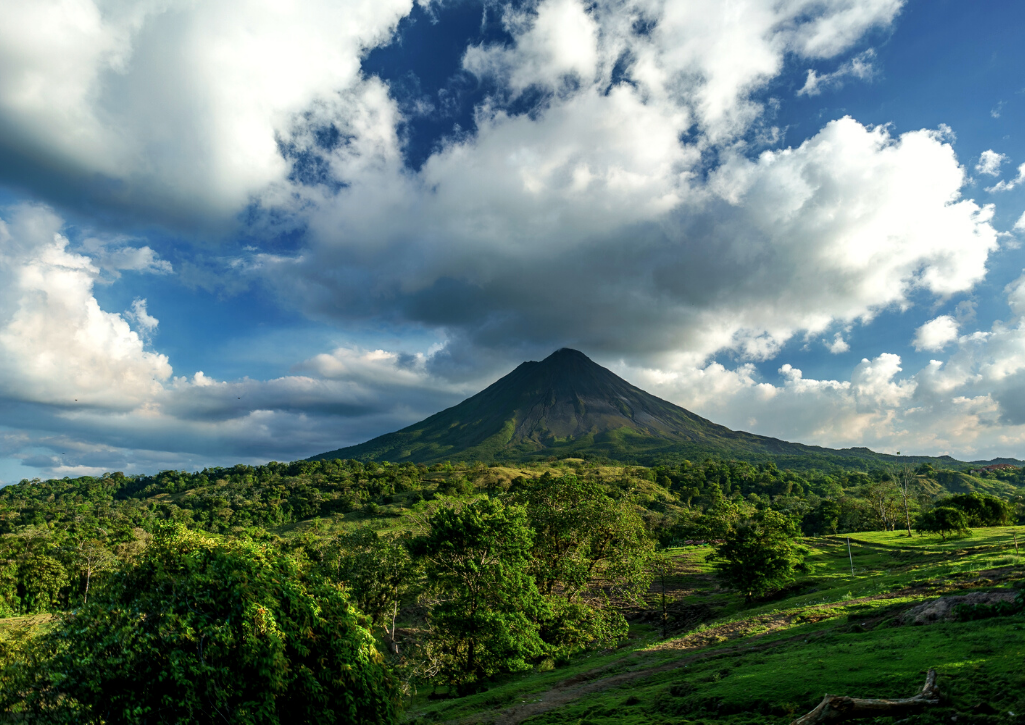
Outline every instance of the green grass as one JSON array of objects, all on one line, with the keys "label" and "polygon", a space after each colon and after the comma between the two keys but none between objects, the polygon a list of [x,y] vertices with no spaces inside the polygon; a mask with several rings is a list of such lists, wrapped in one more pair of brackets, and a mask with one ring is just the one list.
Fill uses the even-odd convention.
[{"label": "green grass", "polygon": [[[713,617],[662,642],[651,625],[634,625],[631,639],[618,650],[580,655],[562,668],[516,675],[492,684],[488,691],[467,697],[431,701],[424,692],[412,698],[406,718],[417,722],[490,722],[508,708],[547,698],[555,684],[590,671],[593,690],[527,720],[532,724],[665,723],[786,723],[812,708],[826,692],[865,697],[907,697],[922,687],[927,669],[936,668],[945,701],[941,707],[905,721],[909,723],[946,723],[959,712],[959,722],[1009,723],[1025,713],[1025,617],[1020,615],[967,622],[940,623],[922,627],[898,626],[897,615],[913,605],[940,595],[1021,586],[1023,557],[1015,555],[1011,532],[1024,539],[1021,527],[977,529],[970,538],[944,542],[937,537],[907,536],[895,531],[852,534],[853,577],[845,536],[806,539],[808,569],[784,597],[747,606],[739,596],[719,589],[711,574],[710,547],[687,547],[674,551],[683,572],[674,577],[672,597],[677,606],[707,605]],[[632,672],[643,675],[606,689],[598,684],[604,677]],[[982,715],[971,711],[982,702],[999,714]]]}]

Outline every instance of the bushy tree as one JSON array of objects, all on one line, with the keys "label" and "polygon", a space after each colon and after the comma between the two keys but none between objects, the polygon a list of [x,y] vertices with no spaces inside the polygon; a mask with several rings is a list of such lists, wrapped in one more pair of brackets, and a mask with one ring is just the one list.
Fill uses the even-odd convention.
[{"label": "bushy tree", "polygon": [[19,697],[30,711],[58,721],[119,723],[214,722],[251,723],[308,722],[388,723],[396,719],[396,687],[359,615],[339,587],[312,575],[302,559],[247,540],[220,542],[174,525],[161,530],[136,564],[114,572],[81,609],[61,616],[52,631],[41,639],[36,668],[26,674],[19,692],[4,691],[5,706]]},{"label": "bushy tree", "polygon": [[377,625],[387,629],[391,641],[391,647],[395,648],[395,619],[401,601],[416,583],[415,568],[406,548],[397,537],[382,535],[367,527],[360,527],[354,531],[339,536],[332,540],[323,552],[321,568],[333,578],[342,583],[356,606]]},{"label": "bushy tree", "polygon": [[1013,507],[1009,502],[990,495],[974,492],[966,494],[958,494],[937,501],[937,506],[954,507],[964,512],[969,526],[978,526],[982,527],[1007,525],[1011,520],[1013,513]]},{"label": "bushy tree", "polygon": [[441,507],[429,518],[427,531],[411,540],[410,551],[423,562],[428,585],[432,587],[436,598],[429,615],[431,630],[424,655],[433,663],[426,673],[468,691],[495,674],[526,669],[547,650],[540,636],[540,622],[550,615],[529,571],[532,533],[522,508],[485,498],[457,508]]},{"label": "bushy tree", "polygon": [[620,611],[609,605],[609,593],[628,599],[637,599],[648,589],[654,573],[648,563],[654,551],[654,543],[630,498],[616,495],[608,487],[596,481],[573,476],[553,477],[547,473],[536,479],[522,483],[514,498],[526,508],[529,523],[534,532],[530,569],[539,589],[549,600],[553,615],[541,628],[546,643],[558,649],[571,650],[589,644],[605,644],[625,637],[628,627]]},{"label": "bushy tree", "polygon": [[714,559],[715,575],[728,586],[743,593],[748,601],[781,589],[793,580],[796,569],[803,559],[796,541],[799,531],[793,520],[775,511],[767,510],[758,513],[751,519],[738,523],[724,533],[722,543],[717,545]]},{"label": "bushy tree", "polygon": [[534,532],[531,569],[540,591],[547,595],[558,593],[571,602],[580,599],[589,589],[614,587],[639,591],[646,591],[652,577],[646,564],[654,549],[653,541],[645,530],[644,523],[628,499],[612,497],[607,487],[593,480],[580,479],[573,475],[557,478],[547,474],[527,483],[516,493],[516,500],[525,507],[529,523]]},{"label": "bushy tree", "polygon": [[944,541],[947,536],[956,537],[970,536],[971,532],[967,515],[961,509],[950,506],[938,506],[930,511],[918,516],[915,526],[917,530],[923,532],[938,533]]}]

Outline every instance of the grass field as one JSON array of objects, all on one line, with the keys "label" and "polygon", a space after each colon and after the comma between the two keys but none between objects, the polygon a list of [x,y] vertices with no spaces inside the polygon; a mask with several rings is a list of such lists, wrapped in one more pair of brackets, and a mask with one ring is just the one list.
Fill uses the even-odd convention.
[{"label": "grass field", "polygon": [[971,538],[949,541],[885,531],[852,535],[849,555],[846,536],[806,540],[808,570],[781,598],[746,607],[740,597],[719,589],[710,573],[708,546],[676,549],[677,572],[667,588],[671,611],[690,621],[664,641],[651,615],[661,590],[653,587],[648,611],[636,611],[629,641],[617,650],[583,654],[562,667],[513,676],[481,693],[463,698],[432,699],[424,692],[411,700],[407,716],[413,722],[510,723],[730,723],[786,723],[814,707],[826,692],[864,697],[908,697],[921,688],[928,668],[936,668],[943,704],[904,721],[910,723],[1025,723],[1025,617],[1018,615],[963,622],[944,622],[921,626],[900,625],[899,614],[917,604],[944,595],[1006,590],[1021,586],[1023,557],[1015,554],[1013,534],[1022,542],[1022,528],[977,529]]}]

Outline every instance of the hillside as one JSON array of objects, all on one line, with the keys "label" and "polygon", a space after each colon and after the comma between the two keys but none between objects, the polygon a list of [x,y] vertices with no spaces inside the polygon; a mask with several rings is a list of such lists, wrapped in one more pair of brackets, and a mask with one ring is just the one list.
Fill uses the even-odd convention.
[{"label": "hillside", "polygon": [[947,467],[959,463],[950,457],[890,456],[862,448],[835,450],[732,430],[643,391],[573,349],[560,349],[541,362],[525,362],[484,390],[461,403],[399,431],[374,438],[368,442],[320,454],[309,460],[338,458],[381,461],[429,463],[447,460],[521,461],[546,457],[591,456],[644,464],[718,456],[757,461],[771,459],[783,465],[799,468],[836,466],[862,468],[896,462],[931,462]]},{"label": "hillside", "polygon": [[704,723],[708,725],[786,725],[818,704],[826,692],[861,697],[906,698],[921,689],[928,669],[936,670],[941,702],[909,718],[866,720],[923,725],[945,723],[1015,723],[1025,704],[1025,680],[1020,669],[1023,643],[1022,614],[911,624],[911,610],[951,597],[1014,596],[1022,583],[1021,556],[1015,554],[1011,528],[980,529],[969,541],[941,542],[935,538],[907,539],[894,532],[870,532],[848,539],[836,537],[805,538],[808,572],[781,597],[747,606],[717,586],[711,568],[712,548],[698,545],[673,549],[674,571],[665,583],[671,629],[667,640],[659,636],[661,587],[653,583],[646,603],[634,612],[628,641],[616,649],[590,652],[496,682],[485,692],[462,698],[440,699],[421,694],[413,700],[406,721],[414,723],[459,723],[627,725],[661,725],[665,723]]}]

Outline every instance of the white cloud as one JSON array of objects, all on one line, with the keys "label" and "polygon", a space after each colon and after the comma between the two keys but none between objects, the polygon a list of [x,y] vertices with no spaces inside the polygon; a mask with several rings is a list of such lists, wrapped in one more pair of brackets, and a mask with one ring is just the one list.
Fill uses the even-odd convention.
[{"label": "white cloud", "polygon": [[868,49],[840,66],[837,70],[826,74],[820,74],[812,69],[808,69],[805,85],[795,93],[799,96],[819,96],[823,91],[842,88],[844,80],[848,78],[854,78],[860,80],[871,80],[876,74],[876,70],[873,64],[876,52],[872,49]]},{"label": "white cloud", "polygon": [[[470,376],[454,384],[432,374],[427,363],[438,347],[413,355],[343,346],[297,363],[292,374],[268,380],[221,381],[200,373],[174,377],[167,357],[149,349],[147,343],[160,324],[141,297],[134,300],[130,309],[121,315],[104,311],[92,291],[102,271],[87,254],[72,250],[61,219],[49,209],[35,204],[6,209],[0,222],[0,406],[9,413],[0,427],[1,452],[49,475],[75,475],[119,469],[136,471],[187,465],[223,464],[228,460],[291,459],[358,442],[408,424],[456,402],[491,381]],[[108,246],[91,241],[90,246],[101,251]],[[16,421],[18,433],[8,430]]]},{"label": "white cloud", "polygon": [[[843,58],[870,28],[890,26],[903,4],[896,0],[752,0],[738,13],[734,4],[651,0],[541,0],[530,10],[505,15],[510,44],[466,49],[463,67],[498,84],[475,111],[475,130],[442,139],[418,173],[404,166],[403,108],[385,82],[359,75],[361,54],[387,39],[412,0],[293,5],[260,2],[140,3],[124,10],[80,0],[43,22],[56,3],[10,3],[0,34],[0,162],[9,179],[28,164],[40,172],[39,189],[62,184],[92,203],[191,228],[234,217],[249,204],[272,220],[310,226],[308,246],[293,255],[252,253],[229,262],[231,280],[263,279],[312,316],[347,323],[366,320],[435,331],[448,343],[435,354],[406,355],[346,346],[312,357],[276,379],[224,381],[177,371],[142,338],[158,326],[141,296],[122,316],[101,310],[92,289],[124,272],[172,273],[151,247],[118,238],[71,248],[54,216],[36,208],[8,221],[0,273],[0,397],[23,408],[26,436],[17,456],[65,445],[78,459],[53,464],[56,471],[134,455],[145,461],[290,458],[358,442],[451,404],[482,382],[451,384],[489,355],[505,360],[567,344],[629,364],[656,391],[726,424],[794,439],[830,445],[892,445],[961,452],[1015,446],[1025,348],[1018,324],[960,336],[956,353],[909,375],[893,353],[860,361],[847,380],[819,380],[782,361],[778,381],[761,381],[751,361],[772,358],[797,334],[819,336],[927,295],[944,298],[971,290],[985,276],[988,254],[998,247],[992,208],[961,197],[966,180],[946,127],[902,133],[845,118],[831,122],[797,147],[758,152],[757,139],[777,137],[761,99],[785,65],[837,58],[837,72],[815,77],[814,88],[869,74],[871,57]],[[288,180],[291,161],[314,152],[341,187]],[[532,87],[544,98],[530,114],[513,113],[510,100]],[[346,141],[329,150],[317,146],[317,132],[332,125]],[[977,172],[997,176],[1003,155],[984,152]],[[726,349],[742,360],[731,370],[708,359]],[[850,347],[839,332],[828,346],[838,353]],[[1021,306],[1017,286],[1008,292],[1013,310]]]},{"label": "white cloud", "polygon": [[977,173],[994,176],[1000,175],[1000,167],[1003,162],[1007,160],[1007,156],[996,152],[991,149],[983,152],[975,168]]},{"label": "white cloud", "polygon": [[1016,187],[1025,182],[1025,162],[1018,167],[1016,178],[1009,180],[1001,180],[993,186],[986,188],[986,191],[991,193],[1012,190]]},{"label": "white cloud", "polygon": [[832,342],[827,342],[826,345],[827,349],[833,354],[840,354],[850,351],[850,344],[844,339],[841,333],[837,332]]},{"label": "white cloud", "polygon": [[389,38],[398,20],[409,12],[414,0],[352,0],[340,3],[313,0],[299,4],[249,0],[233,1],[145,0],[133,3],[112,3],[99,0],[4,0],[0,35],[0,166],[9,174],[34,169],[17,180],[35,179],[41,190],[64,186],[75,196],[129,213],[187,225],[228,221],[254,196],[284,180],[289,170],[277,147],[296,115],[359,84],[362,53]]},{"label": "white cloud", "polygon": [[125,409],[137,405],[157,392],[172,372],[165,356],[146,350],[142,341],[121,316],[102,311],[91,291],[100,272],[90,258],[68,251],[68,240],[60,234],[62,223],[50,210],[37,206],[24,206],[14,209],[0,225],[0,303],[0,390],[8,399],[66,407],[93,405],[111,409]]},{"label": "white cloud", "polygon": [[142,337],[147,338],[155,331],[159,323],[158,319],[149,314],[147,308],[147,301],[141,298],[137,298],[132,302],[131,310],[124,313],[124,317],[136,324]]},{"label": "white cloud", "polygon": [[957,321],[951,316],[943,315],[924,324],[917,329],[913,343],[916,350],[921,351],[940,351],[950,343],[957,339],[959,326]]},{"label": "white cloud", "polygon": [[832,122],[800,147],[766,152],[754,160],[729,152],[705,183],[696,181],[697,150],[679,141],[681,126],[629,86],[616,86],[608,95],[584,90],[554,104],[537,118],[497,113],[481,120],[477,136],[450,143],[426,162],[419,177],[412,180],[394,157],[382,152],[374,169],[327,201],[321,197],[310,213],[311,246],[294,259],[267,260],[262,272],[270,283],[313,315],[353,320],[396,314],[410,323],[445,329],[450,338],[465,337],[477,346],[532,344],[542,349],[571,340],[588,349],[663,356],[684,348],[698,360],[730,347],[753,359],[766,359],[799,331],[819,334],[837,322],[868,321],[884,307],[908,305],[908,295],[917,289],[943,297],[969,290],[985,276],[987,255],[998,246],[990,208],[960,197],[966,176],[939,132],[922,130],[892,137],[884,127],[869,129],[849,118]]},{"label": "white cloud", "polygon": [[1016,222],[1013,227],[1013,231],[1025,231],[1025,211]]},{"label": "white cloud", "polygon": [[567,76],[573,76],[587,83],[592,83],[598,70],[599,57],[598,44],[598,26],[578,0],[548,0],[537,7],[536,14],[520,11],[507,10],[504,18],[506,26],[519,34],[516,48],[470,46],[463,59],[463,67],[479,76],[493,76],[507,83],[514,92],[520,93],[532,84],[558,88]]}]

